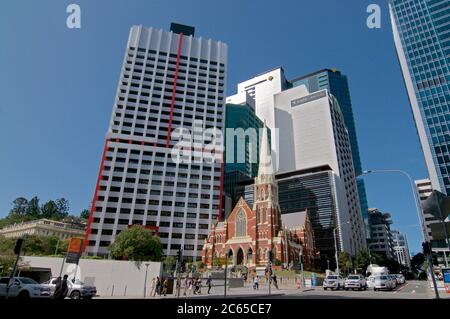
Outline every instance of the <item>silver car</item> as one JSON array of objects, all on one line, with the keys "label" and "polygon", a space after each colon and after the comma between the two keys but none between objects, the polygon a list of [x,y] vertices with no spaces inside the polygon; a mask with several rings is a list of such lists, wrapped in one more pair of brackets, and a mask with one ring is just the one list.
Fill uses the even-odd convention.
[{"label": "silver car", "polygon": [[395,284],[390,275],[378,275],[374,277],[374,291],[383,290],[392,290],[395,288]]},{"label": "silver car", "polygon": [[[30,278],[24,277],[14,277],[11,282],[9,277],[0,277],[0,297],[6,297],[8,294],[8,297],[13,298],[25,299],[34,298],[50,298],[50,289],[45,285],[37,283],[36,281]],[[9,286],[9,289],[6,287]]]},{"label": "silver car", "polygon": [[396,278],[398,284],[401,285],[405,283],[405,277],[401,274],[398,274],[394,275]]},{"label": "silver car", "polygon": [[344,288],[344,279],[337,275],[328,275],[323,282],[323,289],[326,290],[329,288],[333,290],[335,289],[340,290],[338,289]]},{"label": "silver car", "polygon": [[362,290],[366,290],[367,288],[367,283],[365,277],[361,275],[349,275],[345,281],[344,288],[345,286],[345,290],[353,289],[354,291],[355,289]]},{"label": "silver car", "polygon": [[[97,290],[95,286],[86,285],[86,284],[79,280],[69,280],[68,278],[67,282],[68,288],[68,292],[67,296],[73,299],[90,299],[97,295]],[[56,278],[53,278],[48,281],[45,284],[49,286],[51,290],[51,295],[53,296],[56,286]]]},{"label": "silver car", "polygon": [[399,284],[397,280],[397,279],[396,275],[393,275],[392,274],[388,275],[388,276],[392,282],[394,286],[395,289]]}]

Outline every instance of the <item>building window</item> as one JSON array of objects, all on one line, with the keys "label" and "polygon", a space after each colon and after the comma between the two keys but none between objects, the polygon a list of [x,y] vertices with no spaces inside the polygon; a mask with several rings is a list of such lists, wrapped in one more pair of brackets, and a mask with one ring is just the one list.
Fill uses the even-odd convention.
[{"label": "building window", "polygon": [[236,231],[235,233],[236,237],[241,237],[246,236],[246,228],[247,220],[244,211],[241,209],[237,215],[236,220]]}]

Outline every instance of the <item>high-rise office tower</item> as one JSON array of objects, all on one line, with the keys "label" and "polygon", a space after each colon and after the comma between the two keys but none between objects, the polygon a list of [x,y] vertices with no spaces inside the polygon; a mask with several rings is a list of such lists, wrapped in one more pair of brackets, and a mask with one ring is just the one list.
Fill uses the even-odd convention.
[{"label": "high-rise office tower", "polygon": [[[90,255],[107,255],[109,246],[120,231],[135,224],[155,229],[161,238],[165,255],[176,255],[178,249],[183,249],[183,256],[190,261],[200,256],[203,242],[209,232],[211,225],[221,213],[221,182],[222,170],[220,161],[206,161],[201,157],[205,155],[205,146],[212,146],[204,130],[223,128],[227,55],[227,45],[221,42],[194,37],[194,27],[172,24],[170,32],[134,25],[130,32],[106,140],[87,230],[85,252]],[[188,137],[189,148],[183,154],[179,148],[181,137]],[[188,155],[180,159],[181,154]]]},{"label": "high-rise office tower", "polygon": [[[255,115],[254,100],[245,92],[243,92],[226,98],[225,134],[224,171],[224,181],[223,190],[232,200],[232,207],[234,207],[238,199],[235,198],[234,189],[239,181],[256,177],[258,172],[259,156],[259,148],[261,133],[264,123]],[[268,133],[270,139],[270,129],[266,128]]]},{"label": "high-rise office tower", "polygon": [[390,226],[393,222],[391,219],[390,213],[383,213],[376,208],[370,208],[369,213],[372,236],[371,235],[372,241],[369,247],[370,251],[383,254],[389,259],[394,259],[396,255],[395,256],[394,243],[392,233]]},{"label": "high-rise office tower", "polygon": [[450,195],[450,80],[450,26],[449,22],[450,6],[450,0],[390,0],[389,5],[394,40],[398,57],[417,129],[433,189],[446,193]]},{"label": "high-rise office tower", "polygon": [[402,265],[406,267],[411,268],[411,261],[409,249],[407,240],[406,235],[405,235],[401,233],[397,230],[392,230],[392,234],[394,246],[394,250],[396,257],[397,261]]},{"label": "high-rise office tower", "polygon": [[[431,180],[429,179],[422,179],[420,180],[415,180],[416,189],[420,199],[420,202],[423,203],[433,192]],[[433,239],[431,231],[431,224],[439,222],[433,215],[428,213],[424,213],[423,209],[420,209],[421,215],[421,222],[423,222],[423,226],[425,229],[425,239],[428,241],[432,241]]]},{"label": "high-rise office tower", "polygon": [[[295,87],[301,85],[305,85],[310,93],[313,93],[321,90],[326,89],[336,98],[344,118],[345,125],[349,136],[352,154],[353,164],[356,176],[362,175],[362,168],[356,130],[350,93],[347,76],[335,69],[323,69],[307,75],[305,75],[289,81],[289,87]],[[361,213],[363,217],[366,228],[366,236],[370,236],[370,228],[368,214],[368,204],[364,181],[363,179],[357,179],[357,185],[361,209]]]},{"label": "high-rise office tower", "polygon": [[327,165],[332,169],[337,179],[336,189],[338,193],[338,214],[332,217],[333,224],[329,224],[329,216],[322,215],[322,224],[316,223],[329,234],[333,227],[338,227],[338,234],[340,245],[344,251],[354,254],[367,245],[364,223],[362,218],[350,141],[344,118],[337,99],[326,89],[310,93],[306,85],[294,86],[285,78],[283,68],[276,68],[237,85],[238,93],[246,92],[255,99],[255,109],[258,116],[265,121],[272,131],[272,149],[278,173],[292,172]]}]

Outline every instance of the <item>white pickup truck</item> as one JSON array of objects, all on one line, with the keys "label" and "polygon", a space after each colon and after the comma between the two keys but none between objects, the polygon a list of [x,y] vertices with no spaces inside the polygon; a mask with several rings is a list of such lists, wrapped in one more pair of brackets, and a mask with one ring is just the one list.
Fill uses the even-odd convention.
[{"label": "white pickup truck", "polygon": [[[30,278],[22,277],[14,277],[9,289],[8,296],[10,298],[28,299],[29,298],[50,298],[50,288],[45,286],[38,283],[34,280]],[[6,298],[7,288],[10,278],[8,277],[0,277],[0,298]]]}]

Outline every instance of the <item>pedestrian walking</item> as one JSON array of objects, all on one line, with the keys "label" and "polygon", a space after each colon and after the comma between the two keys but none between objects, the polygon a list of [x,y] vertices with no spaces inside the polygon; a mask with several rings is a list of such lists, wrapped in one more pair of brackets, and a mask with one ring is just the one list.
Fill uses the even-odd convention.
[{"label": "pedestrian walking", "polygon": [[177,276],[176,283],[176,287],[175,296],[178,297],[180,296],[181,283],[181,279],[178,277]]},{"label": "pedestrian walking", "polygon": [[156,280],[153,276],[151,283],[150,284],[150,296],[153,296],[156,286]]},{"label": "pedestrian walking", "polygon": [[256,274],[253,278],[253,289],[255,290],[259,290],[259,279],[257,275]]},{"label": "pedestrian walking", "polygon": [[207,293],[210,294],[210,293],[212,286],[212,279],[210,274],[206,282],[208,289]]},{"label": "pedestrian walking", "polygon": [[278,286],[277,277],[275,273],[272,275],[272,279],[274,286],[277,288],[275,289],[279,289]]},{"label": "pedestrian walking", "polygon": [[162,286],[163,288],[161,294],[162,295],[163,293],[165,297],[166,296],[168,287],[168,279],[167,276],[163,282]]},{"label": "pedestrian walking", "polygon": [[194,281],[193,283],[193,278],[189,279],[188,295],[192,295],[193,291]]},{"label": "pedestrian walking", "polygon": [[156,282],[155,289],[153,293],[153,297],[155,297],[158,292],[158,295],[160,295],[161,283],[159,276],[156,277]]},{"label": "pedestrian walking", "polygon": [[61,288],[61,284],[62,280],[61,276],[60,276],[56,278],[55,283],[55,289],[54,293],[52,297],[54,298],[52,299],[58,299],[60,294]]},{"label": "pedestrian walking", "polygon": [[183,296],[186,296],[187,294],[188,287],[189,285],[189,281],[187,275],[184,281],[184,291]]},{"label": "pedestrian walking", "polygon": [[64,300],[68,293],[68,286],[67,282],[68,274],[64,275],[63,279],[61,281],[61,277],[58,277],[55,289],[54,298],[54,299],[59,300]]}]

